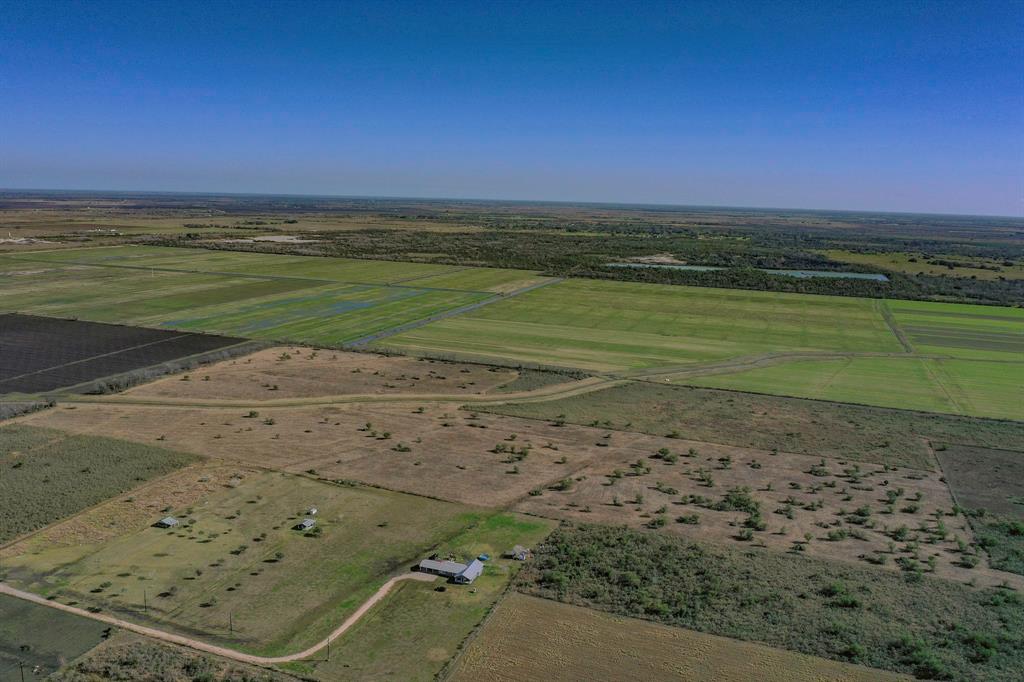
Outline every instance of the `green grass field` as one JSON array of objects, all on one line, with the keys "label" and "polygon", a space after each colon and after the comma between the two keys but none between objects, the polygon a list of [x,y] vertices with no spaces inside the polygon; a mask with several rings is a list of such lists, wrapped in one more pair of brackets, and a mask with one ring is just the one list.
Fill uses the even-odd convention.
[{"label": "green grass field", "polygon": [[5,289],[0,304],[2,310],[240,336],[250,338],[328,345],[338,345],[544,280],[527,271],[441,266],[421,264],[154,247],[103,247],[0,256],[0,284]]},{"label": "green grass field", "polygon": [[902,349],[872,300],[572,279],[393,337],[381,345],[413,352],[451,353],[461,356],[605,370],[679,365],[783,351],[857,351],[898,352]]},{"label": "green grass field", "polygon": [[[372,594],[389,576],[404,572],[430,552],[450,547],[478,551],[471,541],[462,539],[476,527],[488,528],[496,515],[460,505],[375,489],[334,485],[299,476],[268,472],[246,475],[239,485],[214,492],[190,508],[170,510],[183,521],[175,530],[150,527],[120,535],[103,543],[37,549],[4,560],[8,583],[69,603],[75,602],[171,630],[202,633],[204,638],[245,650],[270,655],[293,653],[320,640]],[[317,505],[319,534],[313,538],[293,529],[309,505]],[[513,539],[499,522],[483,545],[495,550]]]},{"label": "green grass field", "polygon": [[886,357],[882,358],[853,358],[838,360],[803,360],[732,374],[721,374],[683,379],[686,385],[720,388],[871,405],[991,418],[1024,419],[1024,363],[1004,363],[980,361]]}]

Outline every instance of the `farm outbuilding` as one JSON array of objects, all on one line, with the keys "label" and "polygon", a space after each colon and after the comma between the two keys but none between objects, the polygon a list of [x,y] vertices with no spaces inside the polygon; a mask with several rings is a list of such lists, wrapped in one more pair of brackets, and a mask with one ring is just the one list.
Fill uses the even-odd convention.
[{"label": "farm outbuilding", "polygon": [[305,518],[296,525],[296,530],[303,530],[303,531],[312,529],[315,526],[316,522],[313,518]]},{"label": "farm outbuilding", "polygon": [[159,521],[155,524],[157,527],[164,528],[169,528],[177,526],[179,522],[175,517],[167,516]]},{"label": "farm outbuilding", "polygon": [[418,569],[421,572],[442,576],[460,584],[470,584],[483,572],[483,563],[475,558],[469,565],[454,561],[425,559],[420,562]]}]

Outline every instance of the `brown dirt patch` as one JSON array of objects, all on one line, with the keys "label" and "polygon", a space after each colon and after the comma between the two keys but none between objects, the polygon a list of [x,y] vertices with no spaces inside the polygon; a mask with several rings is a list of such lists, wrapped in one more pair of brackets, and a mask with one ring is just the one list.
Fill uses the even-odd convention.
[{"label": "brown dirt patch", "polygon": [[516,370],[434,360],[296,347],[276,347],[257,352],[247,357],[228,360],[187,373],[188,380],[183,380],[184,375],[169,377],[129,390],[124,394],[134,397],[188,398],[198,401],[239,399],[268,400],[342,395],[395,394],[481,394],[515,380],[519,374]]},{"label": "brown dirt patch", "polygon": [[525,679],[625,680],[735,682],[758,680],[766,682],[856,682],[910,680],[905,676],[726,638],[614,615],[515,593],[499,603],[489,620],[456,663],[451,679],[455,682],[470,682],[481,679],[514,682]]}]

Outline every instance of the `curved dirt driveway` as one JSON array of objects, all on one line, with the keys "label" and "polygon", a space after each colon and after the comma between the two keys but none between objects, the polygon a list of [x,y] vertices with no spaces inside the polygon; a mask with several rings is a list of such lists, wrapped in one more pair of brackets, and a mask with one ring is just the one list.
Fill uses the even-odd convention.
[{"label": "curved dirt driveway", "polygon": [[95,620],[145,636],[234,660],[255,665],[265,665],[295,661],[307,658],[346,632],[371,608],[386,595],[397,582],[404,580],[434,581],[438,576],[411,572],[391,578],[383,585],[340,625],[324,639],[301,652],[284,656],[268,657],[242,653],[229,648],[212,645],[199,640],[132,623],[121,619],[48,600],[38,595],[13,588],[0,582],[0,593],[13,597]]}]

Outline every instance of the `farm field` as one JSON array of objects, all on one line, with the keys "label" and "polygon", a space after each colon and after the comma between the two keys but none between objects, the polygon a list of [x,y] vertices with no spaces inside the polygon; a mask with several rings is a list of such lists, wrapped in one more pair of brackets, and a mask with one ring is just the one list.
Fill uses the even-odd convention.
[{"label": "farm field", "polygon": [[927,439],[1024,452],[1024,429],[1012,422],[922,413],[759,394],[643,382],[631,383],[555,400],[479,406],[480,411],[553,421],[560,418],[567,422],[656,435],[675,434],[682,438],[766,450],[777,450],[863,462],[885,464],[930,470],[936,467]]},{"label": "farm field", "polygon": [[487,623],[457,660],[449,679],[455,682],[470,682],[484,678],[497,681],[572,679],[585,680],[640,679],[653,681],[736,682],[755,679],[765,682],[856,682],[909,680],[901,675],[640,620],[619,616],[513,592],[498,605]]},{"label": "farm field", "polygon": [[239,344],[242,339],[137,328],[13,314],[0,315],[0,393],[35,393],[70,387],[105,377],[189,356],[210,352]]},{"label": "farm field", "polygon": [[888,303],[895,319],[917,352],[951,356],[962,359],[1009,361],[1024,364],[1024,309],[958,304],[927,303],[908,301],[893,301]]},{"label": "farm field", "polygon": [[[954,502],[937,472],[722,445],[581,426],[565,425],[453,409],[447,405],[373,404],[263,410],[251,418],[244,409],[173,408],[102,403],[55,409],[22,420],[82,433],[105,432],[147,443],[161,437],[169,447],[238,463],[308,474],[331,480],[350,481],[477,506],[506,507],[541,517],[634,526],[731,545],[762,545],[788,551],[799,545],[809,555],[873,564],[880,570],[926,570],[960,580],[994,584],[1016,577],[988,570],[975,550],[960,550],[956,540],[972,541],[971,529],[965,518],[952,515]],[[726,503],[731,491],[742,489],[750,501]],[[743,538],[743,530],[754,515],[759,529]]]},{"label": "farm field", "polygon": [[43,680],[62,666],[80,656],[102,642],[109,627],[101,623],[44,607],[0,594],[0,680],[14,682],[20,680]]},{"label": "farm field", "polygon": [[740,551],[648,532],[589,525],[559,527],[536,551],[536,559],[518,576],[517,587],[528,594],[713,634],[930,679],[950,679],[991,682],[1018,680],[1024,653],[1024,602],[1015,593],[999,588],[977,589],[926,575],[911,581],[898,574],[795,554],[758,550]]},{"label": "farm field", "polygon": [[[471,269],[419,264],[152,247],[110,247],[0,256],[0,279],[5,289],[3,310],[210,333],[231,334],[249,338],[337,345],[542,281],[529,271],[496,270],[474,275]],[[421,278],[450,274],[454,277],[441,283],[482,286],[479,290],[418,284]]]},{"label": "farm field", "polygon": [[[261,350],[245,357],[222,361],[189,374],[188,382],[179,376],[170,377],[130,389],[124,395],[138,398],[149,397],[190,399],[198,401],[214,399],[242,400],[249,399],[261,400],[322,397],[335,395],[470,394],[485,393],[505,384],[513,383],[520,375],[516,370],[442,361],[332,350],[282,346]],[[555,375],[559,381],[567,381],[566,377]]]},{"label": "farm field", "polygon": [[0,529],[0,545],[138,486],[144,481],[167,474],[194,461],[196,457],[145,444],[98,436],[71,435],[65,432],[16,424],[0,427]]},{"label": "farm field", "polygon": [[446,353],[459,357],[488,358],[606,371],[687,364],[784,351],[859,352],[899,352],[902,348],[872,300],[586,280],[569,280],[392,337],[380,345],[415,352]]},{"label": "farm field", "polygon": [[733,373],[684,378],[677,381],[687,385],[771,394],[981,417],[1024,420],[1024,363],[949,359],[929,359],[907,356],[903,357],[833,359],[829,360],[796,360],[782,364]]},{"label": "farm field", "polygon": [[[54,544],[41,542],[25,543],[22,552],[5,552],[4,565],[7,583],[70,603],[98,608],[132,620],[183,633],[201,633],[202,639],[248,651],[272,655],[295,652],[320,640],[393,574],[403,572],[425,555],[464,535],[469,528],[494,522],[494,514],[447,503],[368,488],[332,485],[307,478],[236,467],[229,485],[218,486],[186,507],[160,510],[180,517],[182,526],[168,530],[146,526],[97,542]],[[305,508],[316,503],[319,531],[308,535],[293,529]],[[538,521],[528,525],[531,530],[545,527]]]},{"label": "farm field", "polygon": [[[241,649],[263,653],[291,653],[319,640],[376,589],[386,576],[471,521],[470,517],[459,518],[464,510],[452,505],[376,491],[341,487],[274,473],[240,472],[241,482],[207,496],[191,508],[169,510],[182,518],[182,528],[167,530],[149,527],[109,540],[97,548],[89,545],[44,549],[5,560],[9,582],[64,601],[76,601],[183,632],[200,632]],[[322,509],[318,521],[323,535],[311,539],[292,529],[310,503]],[[233,632],[229,633],[229,613]]]}]

